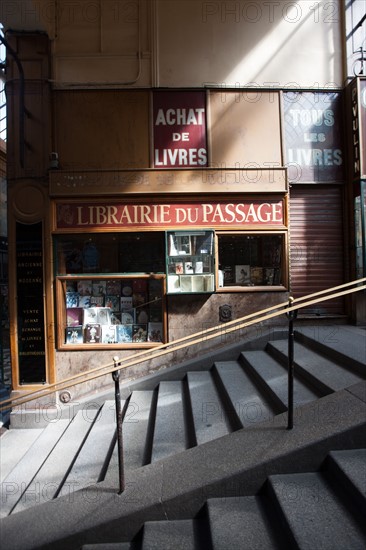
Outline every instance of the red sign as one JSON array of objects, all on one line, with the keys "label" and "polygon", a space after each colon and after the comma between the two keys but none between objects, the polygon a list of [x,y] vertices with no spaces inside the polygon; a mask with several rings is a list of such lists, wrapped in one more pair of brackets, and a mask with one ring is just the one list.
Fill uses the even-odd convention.
[{"label": "red sign", "polygon": [[153,158],[154,166],[158,168],[184,167],[188,168],[207,166],[206,119],[205,92],[195,92],[160,91],[153,94],[153,122],[154,144]]},{"label": "red sign", "polygon": [[231,227],[242,228],[249,226],[258,226],[271,225],[284,226],[283,204],[282,200],[270,200],[266,201],[256,200],[241,201],[197,203],[157,204],[109,203],[57,203],[57,212],[56,229],[88,229],[101,227],[114,229],[119,228],[129,229],[144,228],[184,227],[193,226],[219,228]]}]

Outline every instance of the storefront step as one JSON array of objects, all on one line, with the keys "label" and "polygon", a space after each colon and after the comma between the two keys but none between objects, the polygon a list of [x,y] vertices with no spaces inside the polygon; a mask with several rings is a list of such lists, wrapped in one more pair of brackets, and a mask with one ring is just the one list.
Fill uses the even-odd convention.
[{"label": "storefront step", "polygon": [[[263,389],[270,396],[277,407],[283,412],[287,409],[288,397],[288,383],[287,385],[288,375],[287,370],[275,359],[265,351],[260,350],[256,351],[246,351],[241,354],[241,359],[245,369],[249,370]],[[302,381],[298,379],[294,385],[294,402],[295,406],[303,405],[319,398],[322,395]]]},{"label": "storefront step", "polygon": [[[310,349],[299,343],[295,343],[294,348],[294,367],[297,373],[314,385],[322,392],[326,394],[348,387],[361,381],[363,377],[349,370],[349,362],[347,361],[347,368],[342,365],[338,364],[319,353]],[[269,343],[267,347],[267,351],[284,365],[288,365],[288,342],[283,339],[278,341]]]}]

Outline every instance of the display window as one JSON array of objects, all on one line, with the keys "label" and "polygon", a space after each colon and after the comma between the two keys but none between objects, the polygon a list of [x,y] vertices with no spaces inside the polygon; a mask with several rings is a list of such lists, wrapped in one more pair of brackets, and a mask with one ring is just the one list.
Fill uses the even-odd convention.
[{"label": "display window", "polygon": [[218,287],[222,290],[239,290],[260,288],[264,287],[274,289],[283,290],[287,285],[286,253],[286,233],[258,234],[245,232],[217,233],[218,274]]}]

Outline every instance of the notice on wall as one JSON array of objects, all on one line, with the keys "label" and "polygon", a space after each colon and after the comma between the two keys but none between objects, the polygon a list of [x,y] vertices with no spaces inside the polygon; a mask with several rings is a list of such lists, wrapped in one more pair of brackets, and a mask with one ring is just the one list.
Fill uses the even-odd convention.
[{"label": "notice on wall", "polygon": [[153,96],[153,134],[154,138],[153,163],[156,168],[182,167],[187,168],[207,166],[206,119],[205,93],[193,91],[186,92],[170,91],[156,91]]},{"label": "notice on wall", "polygon": [[17,278],[17,308],[18,330],[18,348],[19,380],[20,384],[35,383],[45,383],[46,372],[45,365],[45,340],[43,294],[43,263],[42,240],[42,224],[40,223],[30,225],[17,223],[16,232],[16,256]]},{"label": "notice on wall", "polygon": [[341,94],[337,92],[300,92],[292,91],[284,93],[284,110],[285,130],[286,164],[288,168],[289,182],[296,183],[341,182],[345,179],[344,166],[344,157],[342,136],[343,132],[342,102]]}]

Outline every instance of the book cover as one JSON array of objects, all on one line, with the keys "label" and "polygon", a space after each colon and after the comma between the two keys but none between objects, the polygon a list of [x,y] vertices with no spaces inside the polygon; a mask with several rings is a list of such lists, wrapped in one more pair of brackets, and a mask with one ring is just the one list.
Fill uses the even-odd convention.
[{"label": "book cover", "polygon": [[136,307],[142,306],[146,304],[148,300],[147,295],[146,293],[140,292],[134,292],[133,297],[133,306]]},{"label": "book cover", "polygon": [[147,340],[147,325],[145,324],[140,324],[142,325],[134,324],[132,330],[132,341],[135,342],[146,342]]},{"label": "book cover", "polygon": [[121,296],[120,301],[120,307],[121,311],[131,310],[133,307],[133,300],[132,296],[129,297]]},{"label": "book cover", "polygon": [[80,296],[91,296],[92,294],[92,281],[90,280],[79,280],[77,283],[77,292],[78,290]]},{"label": "book cover", "polygon": [[91,305],[91,296],[89,295],[87,296],[80,296],[79,299],[79,306],[85,308],[89,308]]},{"label": "book cover", "polygon": [[127,311],[122,311],[121,316],[121,323],[124,324],[134,324],[135,322],[136,317],[135,316],[135,310],[134,308]]},{"label": "book cover", "polygon": [[187,274],[193,274],[194,272],[193,263],[190,261],[184,263],[184,272]]},{"label": "book cover", "polygon": [[84,324],[83,323],[83,308],[75,307],[71,307],[73,308],[67,308],[66,310],[67,326],[69,327],[73,327]]},{"label": "book cover", "polygon": [[120,297],[117,295],[106,295],[105,300],[105,306],[111,309],[111,311],[116,312],[120,311]]},{"label": "book cover", "polygon": [[182,274],[184,273],[184,269],[183,262],[181,261],[177,261],[175,264],[175,273],[178,274]]},{"label": "book cover", "polygon": [[136,310],[136,323],[140,324],[144,324],[148,323],[149,319],[149,312],[148,308],[139,308],[137,309]]},{"label": "book cover", "polygon": [[133,293],[146,293],[147,291],[147,279],[134,279],[132,285]]},{"label": "book cover", "polygon": [[251,283],[255,285],[259,285],[263,284],[263,268],[261,267],[252,267],[250,271]]},{"label": "book cover", "polygon": [[133,291],[132,288],[132,280],[128,279],[122,279],[121,282],[121,296],[129,297],[132,296]]},{"label": "book cover", "polygon": [[163,338],[162,323],[156,322],[152,322],[148,323],[148,341],[151,342],[163,342]]},{"label": "book cover", "polygon": [[94,281],[93,279],[92,284],[92,295],[95,296],[105,296],[106,292],[106,281],[104,280],[98,281]]},{"label": "book cover", "polygon": [[101,335],[101,327],[99,324],[95,323],[87,323],[85,327],[85,342],[88,343],[100,343]]},{"label": "book cover", "polygon": [[111,325],[111,311],[109,308],[105,307],[98,307],[97,310],[97,322],[101,325]]},{"label": "book cover", "polygon": [[121,313],[118,313],[111,311],[111,324],[117,325],[121,324]]},{"label": "book cover", "polygon": [[133,326],[132,324],[130,325],[120,325],[116,326],[116,338],[118,343],[121,343],[132,342],[132,330]]},{"label": "book cover", "polygon": [[250,266],[248,265],[236,265],[235,268],[235,283],[241,285],[243,285],[250,284],[251,280],[251,273]]},{"label": "book cover", "polygon": [[196,261],[195,264],[194,269],[195,273],[199,274],[203,273],[203,262],[201,261]]},{"label": "book cover", "polygon": [[265,268],[264,273],[264,283],[267,285],[273,285],[274,283],[274,275],[275,271],[274,268]]},{"label": "book cover", "polygon": [[105,300],[104,296],[91,296],[90,299],[90,306],[93,307],[103,307],[105,304]]},{"label": "book cover", "polygon": [[66,307],[69,308],[75,308],[79,306],[79,293],[77,292],[73,292],[69,291],[67,292],[66,293]]},{"label": "book cover", "polygon": [[85,325],[91,323],[97,323],[98,321],[98,311],[97,313],[98,308],[96,307],[88,307],[83,309],[83,324]]},{"label": "book cover", "polygon": [[121,280],[117,280],[109,279],[106,282],[106,294],[109,295],[120,295],[121,293]]},{"label": "book cover", "polygon": [[80,324],[80,326],[75,326],[66,328],[65,330],[65,334],[66,344],[78,344],[83,343],[83,328]]},{"label": "book cover", "polygon": [[102,325],[101,329],[102,331],[102,343],[109,344],[113,343],[117,343],[116,332],[116,326],[114,325]]}]

